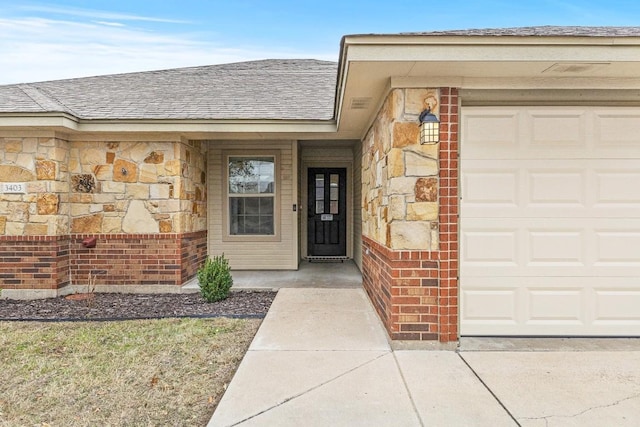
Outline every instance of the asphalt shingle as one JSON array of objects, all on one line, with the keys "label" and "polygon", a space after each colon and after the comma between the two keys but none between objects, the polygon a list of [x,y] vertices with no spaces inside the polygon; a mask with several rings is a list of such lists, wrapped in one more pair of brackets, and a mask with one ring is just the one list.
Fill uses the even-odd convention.
[{"label": "asphalt shingle", "polygon": [[332,62],[302,59],[268,60],[92,77],[13,85],[0,86],[0,112],[36,112],[59,111],[66,112],[82,119],[217,119],[328,120],[333,117],[337,64]]}]

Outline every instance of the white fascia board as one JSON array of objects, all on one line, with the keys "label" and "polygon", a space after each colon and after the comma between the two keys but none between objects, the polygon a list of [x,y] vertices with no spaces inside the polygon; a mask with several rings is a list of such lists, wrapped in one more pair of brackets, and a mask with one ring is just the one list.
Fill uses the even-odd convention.
[{"label": "white fascia board", "polygon": [[124,132],[139,133],[161,133],[165,132],[174,133],[258,133],[262,134],[279,133],[334,133],[337,129],[335,121],[272,121],[212,120],[80,120],[64,115],[43,115],[34,114],[30,115],[0,115],[0,128],[63,128],[70,131],[104,133],[111,132],[120,133]]},{"label": "white fascia board", "polygon": [[375,45],[364,45],[360,44],[348,46],[348,61],[378,61],[382,62],[395,61],[441,62],[613,62],[640,62],[640,45],[581,45],[559,44],[546,45],[530,44],[513,45],[495,44],[440,44],[406,45],[393,44]]},{"label": "white fascia board", "polygon": [[541,36],[469,35],[444,35],[393,34],[389,35],[360,35],[344,36],[344,46],[365,45],[465,45],[471,46],[486,45],[542,45],[546,46],[553,45],[571,45],[575,46],[598,45],[635,45],[640,46],[640,37],[626,36],[617,37],[613,36],[604,37],[594,36]]},{"label": "white fascia board", "polygon": [[57,114],[45,113],[47,114],[18,114],[14,115],[4,114],[0,115],[0,128],[4,127],[17,128],[15,127],[38,128],[63,128],[69,130],[78,130],[78,120],[72,116],[63,113]]},{"label": "white fascia board", "polygon": [[335,132],[337,127],[334,121],[317,122],[311,121],[218,121],[161,120],[146,121],[82,121],[78,126],[78,131],[87,132],[161,132],[184,133],[216,133],[220,132],[233,133],[302,133]]}]

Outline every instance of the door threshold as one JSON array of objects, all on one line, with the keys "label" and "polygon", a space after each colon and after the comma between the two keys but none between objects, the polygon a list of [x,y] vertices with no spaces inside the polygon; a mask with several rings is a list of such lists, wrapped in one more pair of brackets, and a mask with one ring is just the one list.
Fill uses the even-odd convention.
[{"label": "door threshold", "polygon": [[308,256],[307,255],[306,260],[310,262],[343,262],[350,259],[349,257],[345,256]]}]

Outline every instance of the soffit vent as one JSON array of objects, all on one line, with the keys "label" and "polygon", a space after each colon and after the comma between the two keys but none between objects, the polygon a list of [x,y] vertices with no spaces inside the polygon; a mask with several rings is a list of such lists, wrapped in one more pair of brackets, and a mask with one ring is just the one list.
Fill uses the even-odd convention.
[{"label": "soffit vent", "polygon": [[566,74],[577,74],[584,73],[600,69],[606,67],[610,65],[610,63],[557,63],[544,70],[543,73]]},{"label": "soffit vent", "polygon": [[368,109],[370,106],[372,99],[371,97],[358,97],[356,98],[351,98],[350,105],[350,109],[357,110]]}]

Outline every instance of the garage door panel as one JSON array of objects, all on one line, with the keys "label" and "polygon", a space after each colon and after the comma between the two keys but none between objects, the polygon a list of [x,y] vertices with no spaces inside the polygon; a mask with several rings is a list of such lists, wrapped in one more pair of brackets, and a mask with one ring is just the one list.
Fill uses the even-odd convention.
[{"label": "garage door panel", "polygon": [[[617,267],[640,267],[640,230],[636,224],[634,228],[629,228],[625,231],[619,231],[600,229],[595,231],[596,237],[597,256],[594,265],[604,267],[608,266]],[[640,282],[640,273],[638,276]]]},{"label": "garage door panel", "polygon": [[640,220],[600,218],[511,218],[507,221],[503,218],[463,218],[461,222],[460,245],[460,273],[462,277],[490,276],[494,277],[507,276],[574,276],[578,277],[599,276],[630,276],[640,277]]},{"label": "garage door panel", "polygon": [[473,158],[487,156],[492,159],[498,156],[515,156],[518,150],[517,140],[520,133],[519,126],[521,120],[519,112],[515,112],[509,109],[495,109],[491,111],[479,110],[465,115],[462,123],[463,133],[469,136],[465,140],[465,149],[469,158]]},{"label": "garage door panel", "polygon": [[523,141],[527,141],[520,148],[526,152],[536,152],[542,149],[550,149],[557,150],[561,147],[575,149],[579,149],[583,151],[587,149],[585,134],[586,130],[586,120],[585,116],[587,113],[583,110],[565,110],[560,111],[538,110],[529,110],[524,112],[526,125],[522,127],[525,133],[528,137]]},{"label": "garage door panel", "polygon": [[461,293],[461,335],[522,335],[569,336],[590,335],[637,336],[640,325],[640,290],[636,279],[625,277],[554,277],[550,278],[528,277],[509,277],[499,278],[485,277],[466,280]]},{"label": "garage door panel", "polygon": [[638,160],[606,160],[607,167],[601,167],[602,160],[531,160],[527,161],[513,160],[506,162],[502,160],[462,160],[461,202],[465,210],[465,217],[493,218],[506,217],[546,217],[551,218],[564,217],[568,218],[579,217],[637,218],[640,211],[640,170],[638,170]]},{"label": "garage door panel", "polygon": [[474,323],[496,322],[502,324],[508,324],[513,326],[517,325],[516,314],[518,290],[516,287],[507,287],[499,288],[490,286],[485,288],[469,289],[464,291],[463,303],[461,307],[462,316],[469,322]]},{"label": "garage door panel", "polygon": [[595,198],[594,203],[595,207],[601,207],[605,208],[608,206],[619,208],[624,208],[624,205],[632,205],[631,208],[638,209],[640,206],[640,174],[635,160],[636,166],[629,165],[630,162],[618,162],[616,170],[608,169],[595,170]]},{"label": "garage door panel", "polygon": [[640,326],[640,289],[631,287],[622,287],[615,289],[598,288],[594,289],[595,297],[595,314],[594,323],[602,325],[613,324],[623,322],[631,325],[635,324]]},{"label": "garage door panel", "polygon": [[638,138],[640,134],[640,112],[636,109],[629,109],[619,108],[617,109],[608,109],[594,112],[594,145],[598,151],[607,152],[623,152],[624,155],[629,155],[630,149],[632,154],[637,157],[640,152],[640,142]]},{"label": "garage door panel", "polygon": [[[462,117],[460,213],[460,310],[462,335],[640,336],[640,183],[640,108],[581,107],[474,107],[463,109]],[[481,126],[481,133],[475,134],[475,126]],[[492,131],[498,136],[492,140]]]},{"label": "garage door panel", "polygon": [[566,289],[558,288],[542,287],[539,289],[529,289],[527,297],[529,309],[529,315],[526,323],[530,325],[541,324],[546,324],[550,322],[575,325],[583,324],[586,297],[584,289]]}]

